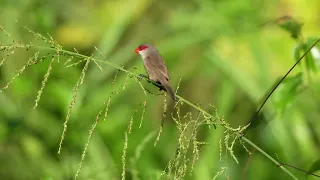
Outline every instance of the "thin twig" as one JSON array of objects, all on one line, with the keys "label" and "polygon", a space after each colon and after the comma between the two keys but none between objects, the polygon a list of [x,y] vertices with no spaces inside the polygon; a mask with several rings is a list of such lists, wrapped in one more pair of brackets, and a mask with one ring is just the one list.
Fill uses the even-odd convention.
[{"label": "thin twig", "polygon": [[260,107],[259,108],[257,112],[256,110],[256,112],[252,119],[253,121],[256,118],[264,106],[265,104],[268,100],[278,87],[285,79],[291,72],[296,66],[298,64],[299,64],[302,59],[310,52],[313,47],[317,45],[320,41],[320,38],[319,38],[301,57],[299,59],[287,72],[279,81],[276,85],[267,96],[264,100]]}]

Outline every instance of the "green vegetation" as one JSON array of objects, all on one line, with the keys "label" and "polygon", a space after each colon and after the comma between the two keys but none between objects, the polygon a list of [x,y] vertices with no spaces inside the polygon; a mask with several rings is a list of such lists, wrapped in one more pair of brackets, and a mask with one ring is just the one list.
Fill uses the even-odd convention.
[{"label": "green vegetation", "polygon": [[[306,55],[311,46],[318,42],[319,27],[317,17],[319,2],[271,1],[236,0],[216,1],[205,0],[195,1],[152,1],[148,0],[90,1],[7,1],[0,1],[0,87],[2,91],[0,95],[0,175],[1,179],[161,179],[192,179],[196,180],[219,179],[316,179],[320,169],[320,126],[319,69],[320,52],[318,44]],[[176,89],[179,102],[175,104],[146,79],[139,79],[138,74],[145,73],[140,57],[132,51],[141,43],[151,43],[157,47],[166,61],[171,78],[171,83]],[[258,114],[256,112],[267,96],[295,63],[295,67],[279,85]],[[309,175],[290,166],[315,174]]]}]

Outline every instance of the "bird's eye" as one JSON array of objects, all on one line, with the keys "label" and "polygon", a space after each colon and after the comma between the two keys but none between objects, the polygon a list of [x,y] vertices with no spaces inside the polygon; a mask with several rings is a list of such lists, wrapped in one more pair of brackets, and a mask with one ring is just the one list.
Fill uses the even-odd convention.
[{"label": "bird's eye", "polygon": [[145,45],[141,45],[137,48],[139,48],[139,52],[140,51],[144,50],[148,48],[149,47]]}]

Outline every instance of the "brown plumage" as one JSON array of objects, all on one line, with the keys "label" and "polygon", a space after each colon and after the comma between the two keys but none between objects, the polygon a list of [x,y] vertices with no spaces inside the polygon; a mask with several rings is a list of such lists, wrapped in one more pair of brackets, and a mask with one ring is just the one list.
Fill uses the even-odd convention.
[{"label": "brown plumage", "polygon": [[136,48],[135,52],[140,54],[143,60],[144,66],[149,76],[149,79],[156,82],[160,83],[165,89],[169,94],[174,101],[176,101],[176,98],[174,92],[171,87],[169,83],[170,78],[164,61],[162,57],[156,48],[149,44],[143,44]]}]

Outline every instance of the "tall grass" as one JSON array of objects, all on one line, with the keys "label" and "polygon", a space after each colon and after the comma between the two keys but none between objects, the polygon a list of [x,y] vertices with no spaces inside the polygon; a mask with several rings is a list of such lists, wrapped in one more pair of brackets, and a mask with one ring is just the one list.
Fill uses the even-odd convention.
[{"label": "tall grass", "polygon": [[[121,178],[148,179],[168,178],[189,179],[235,178],[246,174],[248,179],[260,179],[267,177],[278,179],[286,179],[290,177],[278,167],[256,152],[261,150],[278,162],[285,162],[306,169],[317,157],[317,125],[314,121],[318,115],[315,110],[313,98],[310,98],[308,89],[297,96],[297,101],[292,101],[291,106],[285,108],[281,116],[276,114],[278,106],[277,99],[270,98],[262,113],[270,124],[258,123],[251,126],[244,140],[239,138],[263,96],[269,89],[276,78],[284,74],[292,65],[290,54],[295,44],[287,34],[272,26],[265,28],[256,28],[266,19],[264,14],[273,15],[274,9],[269,2],[258,6],[252,1],[240,1],[234,1],[235,5],[230,7],[230,2],[217,2],[201,1],[192,3],[172,2],[130,1],[123,6],[123,2],[103,2],[97,6],[85,4],[75,4],[69,9],[75,19],[81,20],[84,16],[76,16],[78,7],[95,7],[95,13],[79,13],[88,17],[82,24],[72,23],[72,19],[56,25],[53,16],[41,11],[47,6],[35,1],[28,5],[22,4],[18,6],[22,9],[38,8],[38,11],[29,11],[36,17],[42,17],[36,21],[30,21],[32,15],[19,16],[19,12],[8,9],[3,10],[6,21],[1,23],[4,27],[1,34],[1,47],[6,47],[1,54],[2,75],[1,86],[6,87],[1,95],[5,108],[1,111],[6,123],[1,123],[4,149],[1,158],[15,159],[13,164],[8,163],[4,170],[11,170],[14,164],[20,176],[13,172],[4,174],[3,178],[46,178],[63,179],[76,177],[80,179],[117,179]],[[177,87],[180,78],[178,94],[181,99],[179,103],[164,102],[165,98],[146,80],[139,81],[136,75],[144,71],[138,57],[134,57],[133,49],[139,44],[149,42],[156,45],[167,62],[173,85]],[[19,24],[26,24],[40,34],[36,33],[28,34]],[[64,141],[60,155],[56,155],[60,138]],[[317,81],[314,75],[314,83],[307,86],[317,89]],[[301,178],[303,173],[294,172],[294,176]],[[67,116],[67,130],[62,126]],[[57,3],[51,6],[64,11]],[[17,138],[19,143],[9,144]],[[253,152],[250,141],[255,143]],[[99,42],[95,50],[93,42]],[[64,138],[60,137],[62,132],[66,132]],[[298,67],[291,75],[299,71]],[[251,152],[251,161],[247,161]],[[211,102],[216,108],[207,104]],[[53,38],[45,34],[53,34]],[[90,66],[84,66],[91,61]],[[245,166],[250,167],[245,172]]]}]

